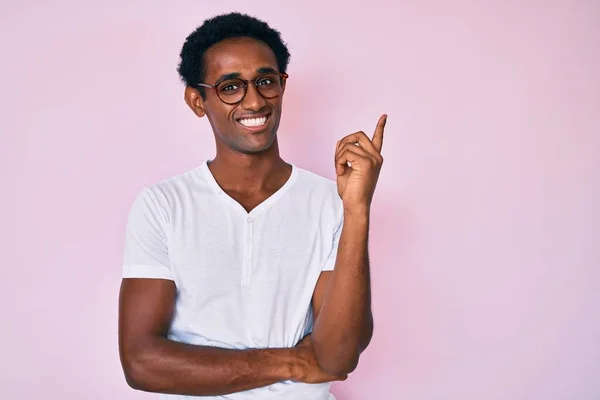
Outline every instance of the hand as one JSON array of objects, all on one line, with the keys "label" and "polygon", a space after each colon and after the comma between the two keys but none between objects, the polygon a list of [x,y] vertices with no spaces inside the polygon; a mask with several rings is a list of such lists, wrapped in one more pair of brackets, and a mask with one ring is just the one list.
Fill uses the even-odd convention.
[{"label": "hand", "polygon": [[362,131],[351,134],[338,141],[335,156],[335,163],[338,192],[343,202],[345,210],[369,210],[383,161],[381,154],[384,129],[388,116],[384,114],[379,118],[372,140]]},{"label": "hand", "polygon": [[342,381],[347,379],[347,375],[332,375],[322,370],[318,363],[313,347],[310,334],[308,334],[293,348],[294,360],[293,364],[294,376],[294,381],[313,384],[318,383],[322,383],[334,381]]}]

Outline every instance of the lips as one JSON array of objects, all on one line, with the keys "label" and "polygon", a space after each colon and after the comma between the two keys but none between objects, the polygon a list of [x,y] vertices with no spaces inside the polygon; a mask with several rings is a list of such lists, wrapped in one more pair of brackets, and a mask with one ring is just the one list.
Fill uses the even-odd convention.
[{"label": "lips", "polygon": [[259,130],[265,127],[270,118],[270,114],[265,114],[261,115],[250,115],[242,117],[237,119],[237,122],[241,124],[245,128],[252,130]]}]

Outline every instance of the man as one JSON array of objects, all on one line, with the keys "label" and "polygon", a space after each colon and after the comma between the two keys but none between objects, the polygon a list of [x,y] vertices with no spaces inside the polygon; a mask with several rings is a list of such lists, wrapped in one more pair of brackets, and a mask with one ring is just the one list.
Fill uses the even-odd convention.
[{"label": "man", "polygon": [[119,348],[126,380],[135,389],[165,394],[166,399],[181,399],[191,396],[226,399],[328,399],[331,381],[342,380],[355,369],[361,352],[368,346],[373,330],[367,245],[370,205],[382,162],[380,154],[386,115],[379,120],[372,140],[360,131],[339,140],[335,153],[336,183],[284,162],[279,155],[277,133],[281,115],[289,53],[278,32],[253,17],[234,13],[213,17],[188,36],[181,52],[180,75],[185,84],[185,102],[198,117],[208,117],[213,130],[217,147],[215,159],[191,171],[146,188],[136,197],[128,221],[119,313]]}]

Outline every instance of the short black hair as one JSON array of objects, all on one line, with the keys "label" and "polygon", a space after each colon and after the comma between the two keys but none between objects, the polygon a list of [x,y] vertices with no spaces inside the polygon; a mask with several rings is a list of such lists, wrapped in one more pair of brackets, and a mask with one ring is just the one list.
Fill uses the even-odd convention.
[{"label": "short black hair", "polygon": [[279,71],[285,73],[290,59],[290,54],[286,45],[281,38],[280,32],[272,28],[265,22],[254,17],[236,12],[214,16],[207,20],[186,38],[180,53],[180,62],[178,68],[178,72],[182,81],[188,86],[194,87],[205,80],[204,55],[208,48],[228,38],[249,37],[263,42],[269,46],[273,51],[277,60]]}]

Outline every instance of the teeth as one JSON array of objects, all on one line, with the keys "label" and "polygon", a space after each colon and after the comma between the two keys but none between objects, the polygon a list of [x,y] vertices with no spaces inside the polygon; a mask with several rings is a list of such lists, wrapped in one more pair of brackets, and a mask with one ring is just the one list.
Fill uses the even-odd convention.
[{"label": "teeth", "polygon": [[266,123],[267,117],[265,116],[266,117],[256,118],[250,118],[242,119],[239,121],[242,125],[250,127],[254,127],[263,125]]}]

